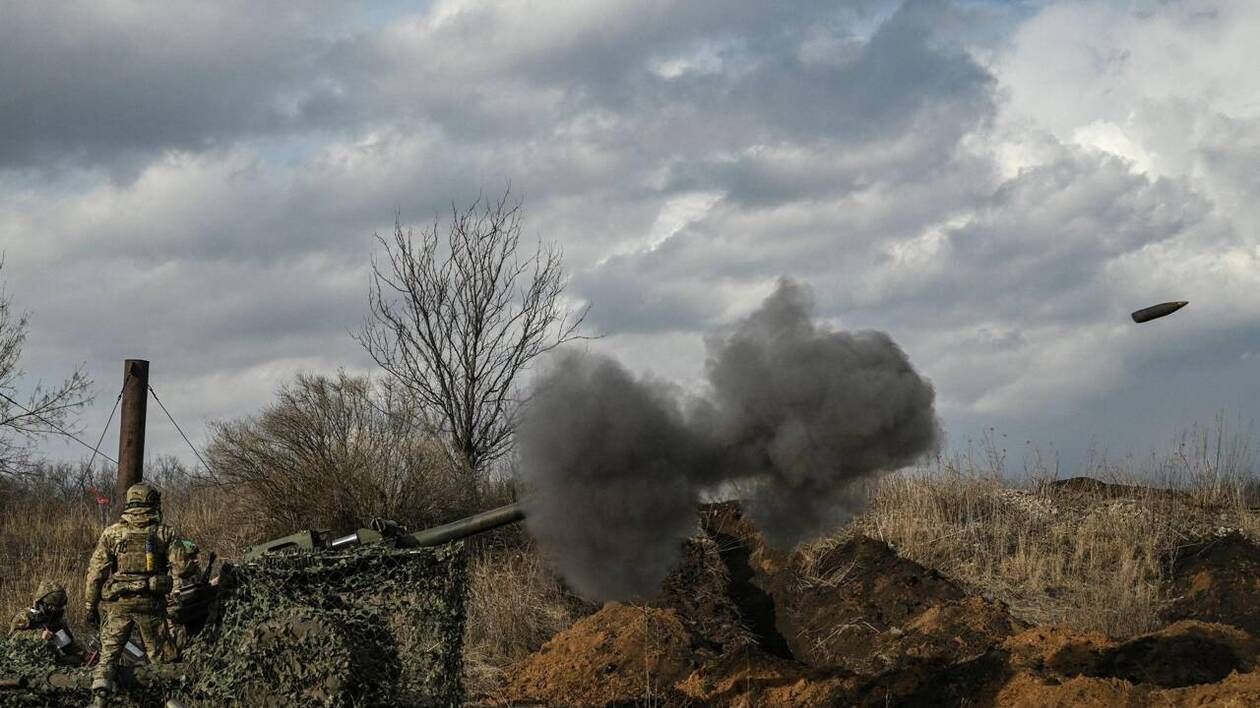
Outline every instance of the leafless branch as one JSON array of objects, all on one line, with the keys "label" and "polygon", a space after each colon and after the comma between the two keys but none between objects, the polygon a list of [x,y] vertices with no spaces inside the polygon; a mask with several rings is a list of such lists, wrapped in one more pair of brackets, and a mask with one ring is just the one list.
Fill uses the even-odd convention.
[{"label": "leafless branch", "polygon": [[540,355],[565,342],[577,338],[586,310],[575,311],[563,301],[565,282],[560,248],[540,243],[532,252],[521,253],[520,203],[506,190],[498,200],[477,199],[466,209],[453,208],[443,239],[440,221],[418,234],[396,222],[392,238],[377,237],[383,254],[373,261],[373,279],[369,294],[369,315],[356,338],[374,360],[420,402],[448,439],[452,454],[474,477],[508,452],[515,428],[520,374]]}]

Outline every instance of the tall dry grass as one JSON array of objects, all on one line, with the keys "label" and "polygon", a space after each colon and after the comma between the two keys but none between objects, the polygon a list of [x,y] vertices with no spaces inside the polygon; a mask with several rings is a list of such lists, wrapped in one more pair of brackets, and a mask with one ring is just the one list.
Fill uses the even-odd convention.
[{"label": "tall dry grass", "polygon": [[578,619],[596,609],[568,591],[555,573],[542,562],[532,546],[478,549],[470,560],[467,605],[468,611],[464,653],[465,676],[471,695],[492,695],[501,685],[505,669],[536,651],[551,637],[569,627]]},{"label": "tall dry grass", "polygon": [[990,439],[980,453],[938,459],[928,466],[884,478],[872,489],[869,510],[853,528],[886,541],[904,556],[944,572],[975,591],[1008,603],[1017,616],[1034,623],[1054,623],[1123,637],[1157,628],[1160,610],[1167,598],[1170,555],[1179,547],[1210,537],[1236,531],[1260,539],[1260,519],[1254,511],[1257,472],[1249,435],[1231,435],[1220,420],[1216,428],[1193,431],[1182,438],[1167,455],[1148,459],[1094,460],[1082,473],[1111,486],[1062,483],[1056,470],[1034,457],[1032,465],[1014,476],[1006,467],[1005,453]]}]

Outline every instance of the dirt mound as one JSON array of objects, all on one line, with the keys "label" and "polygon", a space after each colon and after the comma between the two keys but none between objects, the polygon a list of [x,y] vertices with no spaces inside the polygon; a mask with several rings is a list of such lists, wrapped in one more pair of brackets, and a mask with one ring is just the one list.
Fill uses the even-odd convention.
[{"label": "dirt mound", "polygon": [[677,686],[680,693],[695,703],[703,705],[758,706],[842,705],[850,702],[861,681],[851,674],[815,670],[795,661],[771,655],[753,648],[723,656],[717,661],[701,667]]},{"label": "dirt mound", "polygon": [[704,655],[694,644],[693,637],[675,610],[609,603],[592,616],[583,619],[545,644],[540,651],[529,657],[512,675],[507,690],[507,699],[516,702],[537,702],[549,705],[609,705],[654,701],[658,703],[671,700],[677,695],[673,686],[693,672]]},{"label": "dirt mound", "polygon": [[860,706],[919,705],[1258,705],[1260,641],[1244,630],[1257,606],[1225,595],[1246,590],[1256,597],[1256,547],[1240,539],[1227,539],[1186,551],[1174,564],[1189,589],[1173,607],[1233,620],[1235,626],[1187,620],[1126,641],[1050,626],[1030,627],[1012,617],[1004,604],[973,595],[943,574],[902,557],[877,539],[854,535],[806,546],[790,554],[776,554],[732,504],[707,507],[700,518],[705,535],[686,544],[682,563],[665,582],[661,595],[645,608],[611,604],[558,636],[516,669],[510,680],[509,701],[570,705],[721,705],[744,706],[848,705]]},{"label": "dirt mound", "polygon": [[882,635],[901,626],[935,605],[963,600],[963,590],[939,573],[897,555],[888,545],[865,536],[852,538],[830,547],[812,548],[793,553],[786,567],[767,581],[777,609],[777,627],[795,658],[817,668],[841,668],[870,672],[885,668],[873,648],[884,643]]},{"label": "dirt mound", "polygon": [[1008,682],[994,698],[992,704],[1001,708],[1031,706],[1051,708],[1099,708],[1220,706],[1241,708],[1260,705],[1260,673],[1230,674],[1222,682],[1175,689],[1160,689],[1145,685],[1135,685],[1123,680],[1079,677],[1064,681],[1027,674],[1018,675]]},{"label": "dirt mound", "polygon": [[1260,546],[1238,534],[1229,535],[1182,549],[1172,559],[1172,592],[1174,599],[1162,614],[1166,621],[1193,619],[1235,625],[1255,636],[1260,636],[1260,569]]},{"label": "dirt mound", "polygon": [[1035,627],[1012,637],[1002,646],[1010,653],[1012,665],[1016,670],[1060,680],[1080,677],[1121,680],[1128,683],[1167,688],[1177,688],[1220,681],[1234,672],[1250,672],[1255,668],[1260,652],[1260,643],[1250,635],[1234,627],[1193,621],[1183,621],[1149,634],[1116,643],[1096,633],[1080,633],[1056,627]]},{"label": "dirt mound", "polygon": [[1089,477],[1075,477],[1051,482],[1047,486],[1051,492],[1067,496],[1082,496],[1106,498],[1130,498],[1148,496],[1187,500],[1191,497],[1185,492],[1171,489],[1110,483]]},{"label": "dirt mound", "polygon": [[663,583],[661,595],[650,603],[653,607],[670,608],[676,611],[687,628],[697,640],[716,653],[730,651],[759,641],[751,628],[756,622],[746,622],[735,599],[740,590],[739,584],[748,580],[748,573],[734,579],[724,554],[728,552],[707,536],[690,540],[684,545],[683,558],[679,565]]},{"label": "dirt mound", "polygon": [[898,631],[890,631],[881,643],[880,653],[890,663],[897,663],[899,657],[911,657],[947,663],[954,663],[972,660],[988,651],[1008,637],[1023,629],[1025,625],[1011,618],[1005,605],[972,596],[961,600],[933,605],[908,622]]}]

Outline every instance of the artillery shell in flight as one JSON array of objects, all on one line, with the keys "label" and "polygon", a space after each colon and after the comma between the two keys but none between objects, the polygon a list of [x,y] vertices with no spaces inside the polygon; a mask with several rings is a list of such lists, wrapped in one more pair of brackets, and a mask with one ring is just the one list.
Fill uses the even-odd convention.
[{"label": "artillery shell in flight", "polygon": [[1188,304],[1188,301],[1174,301],[1162,303],[1138,310],[1131,314],[1133,321],[1137,323],[1142,323],[1169,315],[1175,312]]}]

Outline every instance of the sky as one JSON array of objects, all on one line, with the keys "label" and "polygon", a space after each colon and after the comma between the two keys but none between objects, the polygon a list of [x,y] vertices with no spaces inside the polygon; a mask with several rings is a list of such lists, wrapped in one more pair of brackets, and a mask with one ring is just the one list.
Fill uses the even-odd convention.
[{"label": "sky", "polygon": [[[705,332],[748,314],[784,275],[811,285],[820,315],[832,328],[887,330],[936,388],[937,408],[951,449],[963,449],[990,429],[1017,469],[1033,447],[1058,456],[1068,474],[1092,451],[1144,454],[1222,413],[1245,427],[1260,411],[1260,78],[1255,70],[1260,4],[1249,0],[1075,1],[906,1],[444,0],[410,3],[95,0],[54,4],[0,0],[0,242],[4,291],[31,316],[21,392],[84,365],[98,397],[80,418],[87,439],[100,434],[121,383],[123,358],[149,358],[152,385],[197,445],[208,440],[208,423],[256,413],[297,372],[374,371],[352,336],[366,314],[374,233],[388,233],[395,219],[422,228],[457,204],[510,187],[523,201],[525,234],[563,246],[573,302],[590,305],[587,346],[614,354],[632,368],[694,387],[702,378]],[[171,425],[151,406],[148,455],[193,456]],[[1127,313],[1165,299],[1192,302],[1175,316],[1138,326]],[[81,459],[82,449],[51,439],[40,448],[53,457]]]}]

